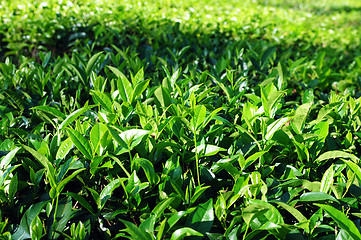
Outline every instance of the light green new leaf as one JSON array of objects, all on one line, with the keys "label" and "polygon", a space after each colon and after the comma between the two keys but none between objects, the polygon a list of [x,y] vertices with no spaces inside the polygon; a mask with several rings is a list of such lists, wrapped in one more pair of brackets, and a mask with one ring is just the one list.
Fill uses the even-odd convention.
[{"label": "light green new leaf", "polygon": [[360,232],[353,222],[343,213],[337,209],[329,205],[320,204],[316,204],[314,205],[318,206],[328,213],[332,219],[336,222],[341,229],[343,229],[354,239],[360,240],[361,236]]},{"label": "light green new leaf", "polygon": [[171,198],[168,198],[164,200],[158,204],[157,205],[152,211],[152,215],[153,213],[156,217],[157,220],[163,213],[166,208],[173,202],[175,198],[173,197],[169,197]]},{"label": "light green new leaf", "polygon": [[86,68],[86,72],[87,76],[90,76],[91,71],[93,70],[96,63],[101,56],[103,52],[100,52],[92,56],[87,64]]},{"label": "light green new leaf", "polygon": [[356,176],[358,181],[361,182],[361,168],[356,164],[350,161],[345,161],[345,162],[350,169],[354,172]]},{"label": "light green new leaf", "polygon": [[129,148],[133,148],[134,147],[140,143],[143,137],[150,133],[150,131],[141,129],[131,129],[123,132],[119,135],[122,140],[126,143]]},{"label": "light green new leaf", "polygon": [[334,170],[333,163],[326,171],[322,178],[321,183],[320,191],[325,193],[329,193],[328,192],[332,185],[333,184]]},{"label": "light green new leaf", "polygon": [[73,147],[73,143],[70,137],[68,138],[62,142],[56,154],[56,159],[63,159],[69,152]]},{"label": "light green new leaf", "polygon": [[142,93],[146,90],[149,84],[150,80],[146,80],[148,81],[143,81],[137,84],[135,87],[132,95],[131,102],[133,102],[140,97]]},{"label": "light green new leaf", "polygon": [[121,74],[119,78],[118,77],[117,85],[120,96],[122,98],[123,102],[131,103],[130,101],[133,94],[133,88],[131,84],[127,78],[126,78],[124,74]]},{"label": "light green new leaf", "polygon": [[192,118],[193,130],[193,132],[196,132],[199,126],[203,124],[206,116],[206,111],[207,111],[205,106],[203,105],[197,105],[194,110],[194,114]]},{"label": "light green new leaf", "polygon": [[18,151],[21,148],[19,147],[16,148],[9,152],[1,159],[0,166],[0,170],[2,170],[6,169],[11,162],[15,155]]},{"label": "light green new leaf", "polygon": [[93,148],[94,153],[102,154],[101,153],[100,149],[101,145],[101,141],[104,136],[107,132],[108,131],[107,126],[101,123],[96,123],[92,128],[90,132],[90,141]]},{"label": "light green new leaf", "polygon": [[320,201],[324,201],[328,200],[333,201],[339,203],[339,201],[334,197],[326,193],[322,192],[309,192],[302,194],[300,197],[300,201],[313,202]]},{"label": "light green new leaf", "polygon": [[311,102],[309,102],[298,107],[295,113],[295,115],[291,122],[291,126],[293,129],[297,134],[301,134],[303,128],[309,111],[313,103]]},{"label": "light green new leaf", "polygon": [[271,124],[267,127],[267,131],[265,137],[266,140],[269,140],[274,134],[277,131],[287,122],[291,119],[288,117],[284,117],[277,120]]},{"label": "light green new leaf", "polygon": [[212,156],[216,154],[221,151],[228,151],[225,149],[214,145],[206,144],[202,144],[198,146],[196,147],[198,148],[193,149],[192,152],[197,152],[198,154],[202,153],[203,156]]},{"label": "light green new leaf", "polygon": [[105,109],[110,113],[112,113],[112,102],[109,96],[106,95],[106,94],[99,91],[93,90],[91,90],[90,93],[96,101],[94,102],[97,102]]},{"label": "light green new leaf", "polygon": [[109,131],[113,137],[115,141],[119,144],[120,144],[120,146],[128,150],[129,150],[130,145],[129,147],[128,145],[120,136],[120,130],[113,126],[109,125],[107,125],[107,127]]},{"label": "light green new leaf", "polygon": [[82,135],[77,131],[69,128],[67,128],[68,132],[68,134],[74,144],[79,150],[86,158],[86,159],[91,160],[92,158],[92,154],[91,147],[88,140]]},{"label": "light green new leaf", "polygon": [[173,233],[171,237],[171,240],[180,240],[184,238],[184,237],[191,236],[198,236],[202,237],[203,235],[203,234],[191,228],[187,227],[183,227],[183,228],[178,229],[174,232]]},{"label": "light green new leaf", "polygon": [[66,117],[62,112],[55,108],[48,106],[38,106],[31,108],[34,109],[39,110],[50,114],[56,117],[61,119],[62,120],[66,118]]},{"label": "light green new leaf", "polygon": [[323,161],[328,159],[343,158],[348,158],[354,161],[355,162],[359,160],[355,155],[347,153],[342,151],[336,150],[332,151],[329,151],[325,153],[324,153],[315,160],[316,162],[319,161]]}]

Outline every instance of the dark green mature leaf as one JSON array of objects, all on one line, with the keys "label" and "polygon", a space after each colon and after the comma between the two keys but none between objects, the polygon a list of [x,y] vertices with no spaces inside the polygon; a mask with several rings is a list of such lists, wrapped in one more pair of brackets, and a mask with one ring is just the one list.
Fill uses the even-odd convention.
[{"label": "dark green mature leaf", "polygon": [[98,205],[98,208],[101,209],[105,206],[106,201],[111,197],[113,191],[121,185],[120,180],[121,179],[116,179],[112,181],[101,191],[99,198],[100,196],[100,205]]},{"label": "dark green mature leaf", "polygon": [[46,176],[47,176],[51,184],[51,186],[55,186],[56,185],[55,174],[55,170],[52,164],[45,156],[31,148],[27,146],[23,145],[22,144],[23,148],[24,148],[34,156],[45,168],[47,172],[46,171]]},{"label": "dark green mature leaf", "polygon": [[351,220],[343,213],[337,209],[329,205],[320,204],[316,204],[314,205],[318,206],[328,213],[329,216],[337,223],[340,228],[345,230],[353,239],[361,239],[361,234],[359,230]]},{"label": "dark green mature leaf", "polygon": [[213,199],[209,199],[207,202],[199,205],[196,208],[192,213],[187,219],[186,224],[186,226],[190,227],[198,231],[203,234],[207,232],[209,232],[212,227],[214,218],[213,203]]},{"label": "dark green mature leaf", "polygon": [[92,206],[85,200],[82,196],[72,192],[66,192],[68,193],[64,193],[62,194],[67,195],[71,197],[78,202],[86,209],[90,212],[93,213],[94,213]]},{"label": "dark green mature leaf", "polygon": [[53,207],[48,220],[48,237],[54,239],[58,238],[59,236],[59,232],[62,232],[66,226],[69,220],[71,219],[73,210],[72,209],[72,202],[71,197],[67,197],[62,199],[58,202],[58,204],[57,208]]},{"label": "dark green mature leaf", "polygon": [[132,163],[133,167],[132,167],[134,170],[134,167],[142,167],[142,168],[144,171],[148,180],[151,185],[155,184],[157,180],[157,176],[154,169],[153,165],[149,160],[142,158],[135,158]]},{"label": "dark green mature leaf", "polygon": [[30,206],[22,217],[21,220],[20,225],[12,236],[13,239],[19,239],[19,240],[31,238],[30,229],[32,221],[36,218],[47,203],[47,201],[44,201]]},{"label": "dark green mature leaf", "polygon": [[123,220],[121,220],[126,227],[126,229],[125,231],[132,237],[129,239],[136,239],[153,240],[153,239],[149,233],[148,233],[144,230],[140,228],[139,228],[133,223]]}]

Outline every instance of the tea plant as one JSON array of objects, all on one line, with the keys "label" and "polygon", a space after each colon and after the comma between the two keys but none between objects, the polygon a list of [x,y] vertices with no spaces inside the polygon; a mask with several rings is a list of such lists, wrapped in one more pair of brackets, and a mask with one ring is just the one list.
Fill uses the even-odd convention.
[{"label": "tea plant", "polygon": [[111,1],[92,3],[85,1],[12,1],[1,1],[0,57],[0,234],[2,239],[271,239],[361,239],[359,202],[361,189],[360,138],[359,127],[361,123],[359,25],[360,2],[354,1],[267,1],[157,1],[153,2]]}]

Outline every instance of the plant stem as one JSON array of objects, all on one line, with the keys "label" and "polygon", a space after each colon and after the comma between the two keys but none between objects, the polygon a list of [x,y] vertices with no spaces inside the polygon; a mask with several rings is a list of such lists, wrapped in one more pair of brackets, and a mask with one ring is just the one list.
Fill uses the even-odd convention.
[{"label": "plant stem", "polygon": [[197,147],[197,142],[196,133],[194,133],[194,138],[195,150],[196,166],[196,170],[197,180],[198,186],[201,184],[200,179],[199,167],[199,163]]}]

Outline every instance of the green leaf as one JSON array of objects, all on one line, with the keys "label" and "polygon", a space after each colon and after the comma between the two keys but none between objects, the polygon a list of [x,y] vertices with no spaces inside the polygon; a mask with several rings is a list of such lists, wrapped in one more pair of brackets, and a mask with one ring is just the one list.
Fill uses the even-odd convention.
[{"label": "green leaf", "polygon": [[141,95],[147,88],[149,84],[150,80],[146,80],[148,81],[143,81],[141,82],[136,85],[132,95],[131,102],[133,102],[138,99]]},{"label": "green leaf", "polygon": [[157,204],[157,205],[152,211],[152,215],[153,213],[156,217],[157,220],[163,213],[166,208],[173,202],[175,198],[173,197],[169,197],[171,198],[168,198]]},{"label": "green leaf", "polygon": [[68,193],[63,193],[63,194],[71,197],[78,202],[86,209],[93,214],[94,212],[92,206],[88,203],[89,202],[82,197],[82,196],[72,192],[66,192]]},{"label": "green leaf", "polygon": [[38,106],[31,108],[34,109],[39,110],[50,114],[61,120],[64,120],[66,117],[62,112],[55,108],[48,106]]},{"label": "green leaf", "polygon": [[157,105],[157,107],[165,109],[166,108],[173,103],[172,102],[172,101],[169,93],[167,89],[162,86],[161,86],[157,88],[154,93],[155,101]]},{"label": "green leaf", "polygon": [[132,169],[134,169],[134,167],[138,167],[138,166],[142,167],[145,173],[148,180],[151,185],[155,184],[157,180],[157,176],[154,169],[153,165],[149,160],[142,158],[134,158],[133,161],[132,165],[133,165]]},{"label": "green leaf", "polygon": [[100,205],[98,205],[98,208],[101,209],[103,208],[106,202],[111,196],[113,191],[121,185],[120,180],[118,179],[116,179],[112,181],[101,191],[100,198]]},{"label": "green leaf", "polygon": [[93,70],[96,63],[101,56],[103,52],[100,52],[96,54],[91,57],[87,64],[86,69],[86,75],[89,76],[90,76],[91,71]]},{"label": "green leaf", "polygon": [[68,134],[74,144],[85,157],[86,159],[91,160],[92,158],[92,153],[90,145],[88,140],[77,131],[69,128],[67,128],[68,132]]},{"label": "green leaf", "polygon": [[276,201],[275,203],[276,203],[293,215],[297,220],[297,221],[302,222],[306,222],[307,220],[307,218],[299,211],[295,208],[294,208],[291,206],[285,203]]},{"label": "green leaf", "polygon": [[356,176],[358,181],[361,182],[361,168],[357,165],[354,163],[350,161],[345,161],[345,162],[350,169],[354,172]]},{"label": "green leaf", "polygon": [[107,125],[107,127],[109,131],[118,144],[124,148],[128,150],[130,149],[130,148],[126,142],[120,137],[120,130],[113,126],[109,125]]},{"label": "green leaf", "polygon": [[207,110],[205,106],[203,105],[197,105],[194,110],[194,112],[192,118],[192,122],[193,132],[196,132],[199,126],[203,124],[205,120]]},{"label": "green leaf", "polygon": [[90,132],[90,141],[93,148],[94,153],[98,153],[100,156],[102,152],[103,152],[101,148],[102,146],[102,138],[106,135],[108,131],[107,126],[101,123],[98,123],[94,125]]},{"label": "green leaf", "polygon": [[190,212],[191,212],[189,208],[187,211],[180,211],[176,213],[175,213],[169,218],[167,222],[169,226],[169,229],[171,229],[181,218],[185,216]]},{"label": "green leaf", "polygon": [[133,88],[131,84],[127,78],[126,79],[125,75],[121,74],[119,78],[118,77],[117,85],[120,96],[124,103],[125,102],[130,103],[133,93]]},{"label": "green leaf", "polygon": [[131,149],[138,145],[141,141],[143,137],[149,134],[150,134],[151,131],[140,129],[131,129],[120,133],[119,137],[126,143],[129,149]]},{"label": "green leaf", "polygon": [[216,154],[221,151],[228,151],[225,149],[214,145],[206,144],[202,144],[198,146],[197,147],[197,148],[192,150],[192,152],[197,152],[198,154],[202,153],[202,156],[212,156]]},{"label": "green leaf", "polygon": [[337,199],[330,195],[326,193],[322,192],[309,192],[302,194],[300,197],[300,201],[310,202],[323,201],[328,200],[333,201],[339,203],[339,201]]},{"label": "green leaf", "polygon": [[352,154],[347,153],[342,151],[336,150],[333,151],[329,151],[324,153],[318,157],[315,161],[318,162],[323,161],[328,159],[343,158],[348,158],[356,162],[357,161],[360,159],[358,158]]},{"label": "green leaf", "polygon": [[16,148],[9,152],[4,156],[2,158],[0,162],[0,168],[1,170],[5,170],[8,167],[15,155],[18,151],[21,148],[19,147]]},{"label": "green leaf", "polygon": [[49,53],[48,51],[44,57],[45,58],[41,60],[44,61],[42,63],[42,67],[44,67],[45,68],[48,64],[51,57],[51,53],[49,50]]},{"label": "green leaf", "polygon": [[210,231],[212,227],[214,218],[213,204],[213,200],[211,197],[207,202],[203,204],[199,204],[189,217],[188,217],[186,222],[186,226],[190,227],[198,231],[203,234]]},{"label": "green leaf", "polygon": [[297,134],[301,134],[309,111],[313,103],[311,102],[309,102],[298,107],[293,118],[291,122],[291,126],[293,129]]},{"label": "green leaf", "polygon": [[183,237],[192,236],[198,236],[202,237],[205,236],[201,233],[191,228],[187,227],[183,227],[183,228],[178,229],[172,233],[171,240],[179,240],[185,238]]},{"label": "green leaf", "polygon": [[190,201],[191,204],[194,204],[198,199],[204,192],[206,190],[211,186],[204,186],[206,187],[201,186],[197,186],[194,193],[191,198]]},{"label": "green leaf", "polygon": [[343,213],[337,209],[329,205],[320,204],[316,204],[314,205],[318,206],[328,213],[333,220],[337,223],[340,228],[345,230],[353,239],[361,239],[361,235],[360,232],[353,222]]},{"label": "green leaf", "polygon": [[56,154],[56,159],[64,159],[65,157],[73,147],[74,146],[72,141],[70,137],[68,138],[62,142]]},{"label": "green leaf", "polygon": [[284,117],[275,121],[267,127],[265,138],[267,140],[269,140],[274,134],[277,131],[286,123],[291,119],[288,117]]},{"label": "green leaf", "polygon": [[321,181],[321,185],[320,190],[321,192],[328,193],[333,183],[334,172],[334,168],[333,163],[326,171],[323,176]]},{"label": "green leaf", "polygon": [[67,183],[81,172],[85,170],[85,168],[81,168],[83,169],[79,169],[75,171],[69,176],[62,180],[57,186],[57,193],[60,194]]},{"label": "green leaf", "polygon": [[[56,239],[60,236],[58,232],[63,232],[64,229],[68,223],[68,222],[72,216],[73,212],[72,207],[72,202],[71,197],[67,197],[62,199],[58,202],[57,208],[53,207],[50,216],[48,223],[48,238],[51,239]],[[55,210],[56,208],[56,212],[55,214]]]},{"label": "green leaf", "polygon": [[22,240],[23,239],[27,239],[31,238],[30,228],[31,226],[32,221],[37,217],[40,212],[44,207],[47,203],[47,201],[44,201],[30,206],[25,213],[21,219],[20,225],[18,227],[16,231],[12,236],[12,239]]},{"label": "green leaf", "polygon": [[122,222],[126,227],[126,232],[133,238],[131,239],[144,240],[153,240],[153,238],[144,230],[140,228],[139,228],[134,224],[130,222],[123,220],[121,220]]},{"label": "green leaf", "polygon": [[85,105],[84,107],[79,109],[75,111],[69,115],[67,117],[63,122],[59,125],[58,130],[59,131],[63,130],[65,128],[77,118],[84,113],[95,106],[96,105],[91,105],[89,106]]},{"label": "green leaf", "polygon": [[101,92],[96,90],[91,90],[90,93],[96,101],[93,102],[98,102],[103,108],[107,110],[108,113],[112,113],[112,102],[110,98],[110,97],[107,96],[107,94]]},{"label": "green leaf", "polygon": [[56,186],[55,174],[55,170],[52,164],[46,157],[28,146],[22,145],[25,150],[26,150],[32,154],[45,168],[47,172],[46,175],[48,178],[52,187],[55,186]]}]

